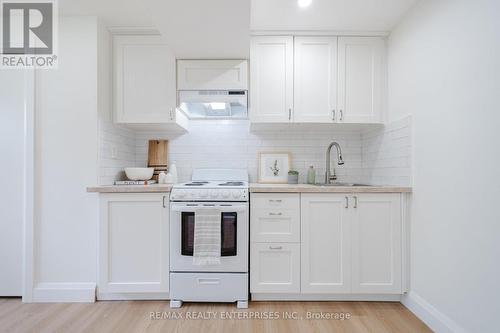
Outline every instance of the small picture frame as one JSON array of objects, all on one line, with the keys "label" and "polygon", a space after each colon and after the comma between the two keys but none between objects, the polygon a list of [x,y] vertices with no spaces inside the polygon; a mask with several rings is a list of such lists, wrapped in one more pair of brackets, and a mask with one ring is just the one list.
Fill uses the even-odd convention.
[{"label": "small picture frame", "polygon": [[288,152],[260,152],[258,159],[259,163],[258,172],[258,183],[287,183],[288,179],[288,172],[291,167],[291,154]]}]

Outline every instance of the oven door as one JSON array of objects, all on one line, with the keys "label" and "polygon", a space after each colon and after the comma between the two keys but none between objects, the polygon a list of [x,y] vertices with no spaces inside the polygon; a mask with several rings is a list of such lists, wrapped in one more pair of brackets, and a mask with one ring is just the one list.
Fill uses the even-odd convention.
[{"label": "oven door", "polygon": [[[177,203],[171,203],[170,222],[170,271],[175,272],[201,271],[204,272],[248,272],[248,248],[249,244],[248,207],[248,203]],[[220,211],[221,221],[221,257],[220,264],[214,265],[193,265],[193,248],[195,215],[198,210],[207,208],[215,209]]]}]

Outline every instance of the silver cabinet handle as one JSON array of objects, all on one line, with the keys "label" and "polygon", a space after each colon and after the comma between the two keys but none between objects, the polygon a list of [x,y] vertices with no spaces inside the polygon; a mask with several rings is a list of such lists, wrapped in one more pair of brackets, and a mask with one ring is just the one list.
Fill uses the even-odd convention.
[{"label": "silver cabinet handle", "polygon": [[270,199],[269,202],[272,203],[277,202],[275,203],[280,203],[283,201],[280,199]]},{"label": "silver cabinet handle", "polygon": [[343,121],[343,110],[340,110],[340,121]]},{"label": "silver cabinet handle", "polygon": [[163,196],[162,200],[162,204],[163,208],[166,208],[166,206],[165,202],[166,196]]},{"label": "silver cabinet handle", "polygon": [[332,120],[336,121],[335,120],[336,116],[336,112],[334,108],[332,111]]},{"label": "silver cabinet handle", "polygon": [[171,107],[170,112],[170,120],[173,120],[173,110]]},{"label": "silver cabinet handle", "polygon": [[354,204],[353,208],[357,208],[358,206],[358,197],[356,196],[352,197],[354,198]]},{"label": "silver cabinet handle", "polygon": [[272,250],[280,250],[284,247],[280,246],[269,246],[269,249]]},{"label": "silver cabinet handle", "polygon": [[269,215],[272,216],[280,216],[283,214],[281,212],[277,213],[274,213],[270,212]]},{"label": "silver cabinet handle", "polygon": [[291,108],[289,108],[288,112],[289,110],[289,120],[291,120]]},{"label": "silver cabinet handle", "polygon": [[345,208],[349,208],[349,200],[348,196],[345,196]]}]

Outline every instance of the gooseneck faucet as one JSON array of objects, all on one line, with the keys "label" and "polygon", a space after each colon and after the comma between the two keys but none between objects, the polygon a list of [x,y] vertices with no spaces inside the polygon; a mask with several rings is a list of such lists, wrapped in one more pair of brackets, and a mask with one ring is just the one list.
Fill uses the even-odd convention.
[{"label": "gooseneck faucet", "polygon": [[345,163],[344,162],[342,158],[342,154],[340,145],[336,142],[332,142],[328,147],[327,149],[326,156],[326,167],[325,180],[325,184],[330,184],[332,180],[336,180],[337,178],[335,174],[335,170],[333,175],[331,175],[330,165],[330,161],[331,151],[332,147],[335,146],[337,151],[338,165],[342,165]]}]

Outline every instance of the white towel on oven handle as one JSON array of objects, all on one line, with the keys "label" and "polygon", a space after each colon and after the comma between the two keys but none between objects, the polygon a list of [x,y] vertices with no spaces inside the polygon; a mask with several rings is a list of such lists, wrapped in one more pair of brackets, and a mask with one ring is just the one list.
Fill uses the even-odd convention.
[{"label": "white towel on oven handle", "polygon": [[194,243],[193,241],[193,265],[215,265],[220,264],[221,250],[221,214],[220,210],[207,208],[208,209],[200,209],[195,212]]}]

